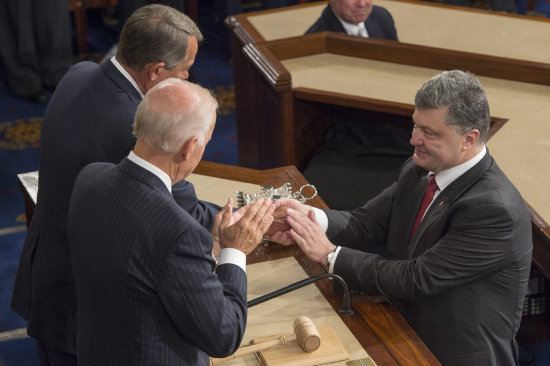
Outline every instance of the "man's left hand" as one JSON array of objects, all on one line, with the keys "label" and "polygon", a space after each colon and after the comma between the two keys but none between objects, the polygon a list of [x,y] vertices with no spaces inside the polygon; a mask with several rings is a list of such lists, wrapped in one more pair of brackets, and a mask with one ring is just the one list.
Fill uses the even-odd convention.
[{"label": "man's left hand", "polygon": [[302,250],[307,257],[315,261],[328,266],[327,255],[336,249],[336,247],[328,238],[325,232],[317,222],[313,210],[309,210],[306,215],[300,212],[292,209],[287,209],[287,221],[291,228],[289,234],[292,239]]}]

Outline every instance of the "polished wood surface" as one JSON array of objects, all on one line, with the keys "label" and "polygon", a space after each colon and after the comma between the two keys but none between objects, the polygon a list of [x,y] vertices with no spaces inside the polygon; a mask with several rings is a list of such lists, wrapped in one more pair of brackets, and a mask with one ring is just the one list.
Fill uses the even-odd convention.
[{"label": "polished wood surface", "polygon": [[[525,82],[536,81],[542,84],[550,83],[550,78],[546,79],[540,74],[550,74],[550,65],[530,63],[511,65],[507,59],[498,59],[480,55],[471,58],[463,52],[435,49],[419,46],[402,44],[386,40],[366,39],[328,32],[261,43],[247,43],[239,49],[243,40],[236,32],[232,38],[233,56],[240,61],[234,63],[234,77],[235,81],[237,129],[239,144],[239,164],[255,168],[266,168],[291,164],[302,168],[314,149],[322,139],[324,131],[334,122],[330,110],[333,106],[341,106],[341,115],[345,115],[350,111],[360,110],[365,121],[375,118],[370,112],[379,112],[391,115],[396,124],[412,127],[410,116],[414,110],[414,105],[369,96],[368,88],[362,95],[350,93],[335,92],[325,89],[296,85],[296,80],[285,65],[285,61],[313,55],[327,54],[379,61],[386,63],[443,70],[456,68],[467,69],[479,75],[509,79]],[[490,133],[491,137],[504,123],[507,118],[493,116]],[[318,74],[321,83],[326,75]],[[467,65],[462,65],[463,60],[468,60]]]},{"label": "polished wood surface", "polygon": [[[388,302],[381,306],[379,298],[352,295],[351,300],[353,307],[360,310],[351,315],[338,314],[365,350],[379,366],[416,365],[441,365],[422,342],[420,342],[414,332],[397,311]],[[302,174],[293,166],[264,170],[258,170],[202,161],[194,172],[196,174],[234,180],[261,185],[270,185],[277,187],[285,183],[290,183],[295,191],[307,183]],[[266,261],[294,256],[304,270],[311,277],[328,272],[323,266],[310,260],[295,246],[282,246],[272,243],[266,245],[260,244],[255,251],[247,256],[247,264],[251,264]],[[19,182],[25,199],[28,204],[27,208],[34,207],[36,200],[38,177],[37,171],[18,175]],[[342,307],[342,294],[334,292],[332,280],[323,279],[316,282],[317,287],[336,312]],[[327,207],[321,197],[316,197],[307,203],[319,208]],[[32,211],[26,211],[29,222],[32,216]]]}]

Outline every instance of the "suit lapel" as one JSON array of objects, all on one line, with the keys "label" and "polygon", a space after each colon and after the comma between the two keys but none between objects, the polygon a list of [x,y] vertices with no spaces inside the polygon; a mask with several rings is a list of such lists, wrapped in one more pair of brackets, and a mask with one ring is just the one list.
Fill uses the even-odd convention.
[{"label": "suit lapel", "polygon": [[127,158],[124,158],[117,166],[125,173],[154,190],[173,198],[171,193],[170,193],[161,179],[151,172],[145,169],[134,163]]},{"label": "suit lapel", "polygon": [[365,21],[364,23],[368,33],[369,38],[383,38],[382,36],[382,32],[378,23],[369,16]]},{"label": "suit lapel", "polygon": [[413,256],[417,252],[422,252],[427,248],[419,241],[423,235],[451,206],[458,199],[488,170],[492,163],[492,158],[488,151],[481,161],[454,181],[439,194],[433,202],[426,213],[410,243],[415,248],[412,250]]},{"label": "suit lapel", "polygon": [[133,100],[137,101],[141,101],[142,98],[140,94],[136,89],[130,82],[116,67],[109,59],[102,62],[100,66],[106,75],[121,89]]},{"label": "suit lapel", "polygon": [[346,34],[348,33],[346,31],[342,24],[336,16],[328,4],[327,6],[323,12],[326,13],[326,18],[330,29],[337,29],[337,32],[340,32]]}]

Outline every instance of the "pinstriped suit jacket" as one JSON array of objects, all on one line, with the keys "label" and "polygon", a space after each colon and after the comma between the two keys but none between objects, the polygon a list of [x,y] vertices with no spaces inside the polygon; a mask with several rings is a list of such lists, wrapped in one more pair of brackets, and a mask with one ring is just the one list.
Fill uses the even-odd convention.
[{"label": "pinstriped suit jacket", "polygon": [[[364,23],[370,38],[385,39],[398,41],[397,33],[392,16],[385,8],[373,5],[372,11]],[[346,33],[346,31],[328,4],[320,16],[316,21],[306,32],[306,34],[328,31],[343,33]]]},{"label": "pinstriped suit jacket", "polygon": [[176,204],[172,196],[158,177],[125,158],[120,164],[94,163],[84,168],[77,178],[70,205],[68,228],[69,249],[77,293],[77,354],[79,365],[197,365],[208,365],[208,355],[219,357],[230,355],[239,345],[245,330],[247,310],[246,297],[246,273],[234,264],[220,265],[214,273],[215,263],[211,255],[212,242],[208,231]]},{"label": "pinstriped suit jacket", "polygon": [[[128,155],[135,142],[135,138],[132,134],[132,125],[136,109],[141,100],[140,94],[109,60],[100,65],[90,62],[79,62],[64,76],[54,93],[46,111],[42,128],[39,171],[40,175],[37,206],[23,246],[12,299],[12,308],[29,322],[27,328],[29,334],[56,349],[75,354],[74,289],[67,244],[67,215],[72,188],[78,172],[87,164],[101,161],[117,164]],[[206,227],[210,226],[214,215],[219,211],[219,206],[197,200],[192,184],[183,181],[173,187],[173,195],[181,206]]]},{"label": "pinstriped suit jacket", "polygon": [[[351,212],[328,211],[329,225],[327,234],[334,243],[343,246],[335,262],[334,272],[342,276],[353,288],[377,295],[385,295],[396,307],[442,364],[446,366],[472,365],[487,366],[506,366],[517,365],[518,352],[515,337],[520,323],[531,263],[532,245],[530,216],[522,197],[487,152],[482,160],[443,190],[431,205],[412,239],[412,228],[427,185],[426,172],[411,160],[405,163],[396,182],[363,206]],[[382,256],[371,253],[372,247],[382,243],[385,250]],[[408,258],[408,248],[411,244],[414,249],[413,258]]]}]

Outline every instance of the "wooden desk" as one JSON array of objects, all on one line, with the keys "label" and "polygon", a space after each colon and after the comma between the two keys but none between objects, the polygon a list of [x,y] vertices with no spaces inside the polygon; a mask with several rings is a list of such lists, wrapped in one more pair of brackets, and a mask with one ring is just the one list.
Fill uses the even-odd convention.
[{"label": "wooden desk", "polygon": [[[385,8],[392,14],[400,42],[432,47],[537,62],[550,63],[550,50],[547,46],[550,41],[550,19],[453,6],[433,2],[406,0],[376,0],[375,4]],[[320,15],[327,2],[318,1],[306,4],[270,10],[241,14],[228,18],[227,23],[238,23],[254,42],[269,41],[303,35]]]},{"label": "wooden desk", "polygon": [[[469,70],[477,74],[485,88],[493,117],[492,136],[488,143],[489,149],[502,169],[519,190],[530,207],[533,231],[533,264],[550,280],[550,227],[547,223],[550,217],[550,177],[543,168],[550,159],[548,146],[550,106],[550,64],[446,50],[382,40],[362,39],[338,34],[318,34],[257,43],[249,42],[244,45],[234,68],[238,123],[237,127],[239,142],[239,164],[264,168],[292,163],[300,167],[314,146],[320,142],[320,136],[335,114],[363,113],[366,121],[380,113],[392,115],[396,124],[410,123],[414,95],[423,82],[442,70],[456,68]],[[245,40],[235,27],[232,41],[234,46]]]},{"label": "wooden desk", "polygon": [[[441,365],[435,358],[402,317],[389,303],[371,302],[370,298],[359,296],[352,296],[352,305],[358,309],[353,315],[339,315],[343,321],[365,350],[373,359],[378,366],[415,365]],[[288,181],[295,190],[308,182],[295,167],[291,166],[266,170],[256,170],[202,161],[193,174],[234,180],[261,185],[267,184],[277,187]],[[285,247],[273,244],[266,246],[260,246],[246,258],[248,264],[294,256],[308,275],[313,276],[327,272],[324,267],[308,260],[296,246]],[[18,174],[19,181],[26,203],[26,207],[33,207],[36,200],[37,172]],[[342,304],[342,295],[334,293],[331,280],[322,280],[315,283],[334,310],[338,311]],[[310,201],[312,205],[322,208],[327,207],[319,196]],[[32,214],[27,211],[28,216]]]}]

